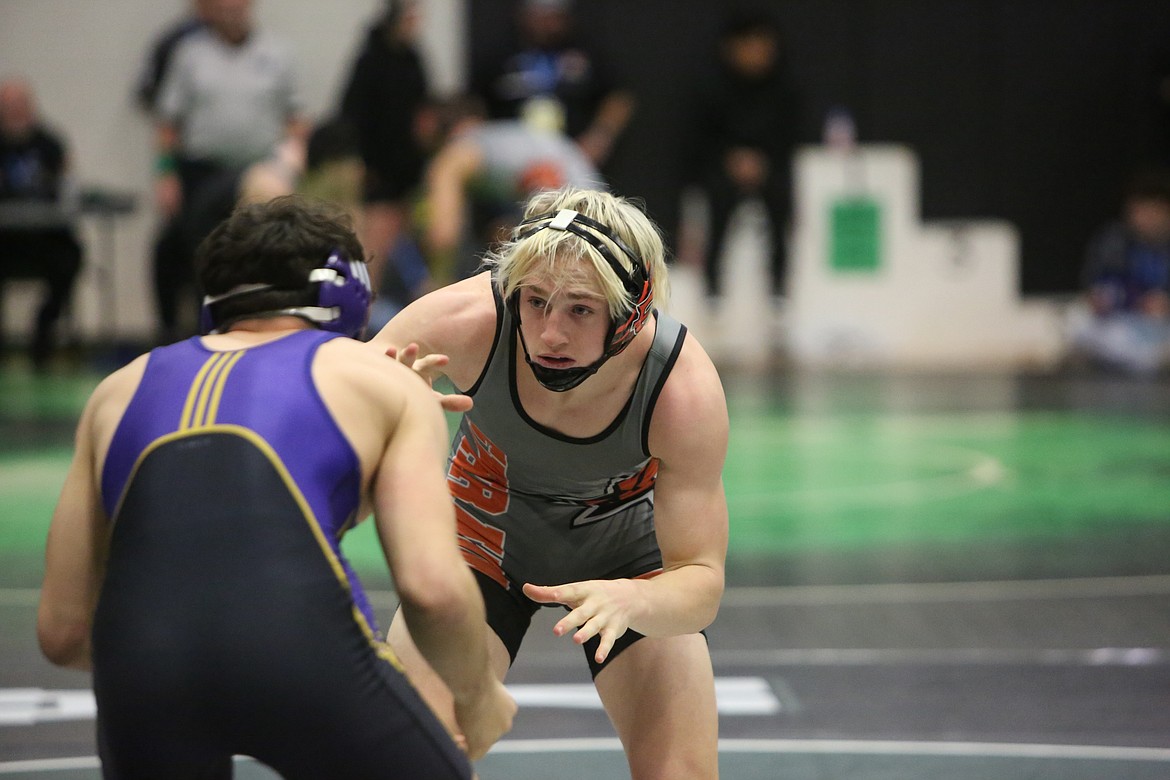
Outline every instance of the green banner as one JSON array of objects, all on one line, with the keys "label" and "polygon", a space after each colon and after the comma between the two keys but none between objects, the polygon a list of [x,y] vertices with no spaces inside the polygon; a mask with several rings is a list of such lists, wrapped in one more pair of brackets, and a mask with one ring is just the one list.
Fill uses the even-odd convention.
[{"label": "green banner", "polygon": [[876,272],[881,264],[881,211],[879,202],[867,197],[849,197],[836,200],[831,204],[829,238],[829,265],[832,270],[842,272]]}]

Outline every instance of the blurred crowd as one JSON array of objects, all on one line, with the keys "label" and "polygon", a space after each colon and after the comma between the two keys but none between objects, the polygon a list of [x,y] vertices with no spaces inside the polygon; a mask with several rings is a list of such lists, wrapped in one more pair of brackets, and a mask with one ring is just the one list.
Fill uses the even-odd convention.
[{"label": "blurred crowd", "polygon": [[605,69],[576,38],[569,0],[524,0],[517,6],[515,47],[488,72],[474,74],[474,87],[464,94],[437,96],[419,47],[424,4],[416,0],[386,0],[349,63],[330,115],[307,121],[295,81],[293,53],[274,35],[254,25],[251,0],[195,0],[191,15],[160,35],[146,62],[137,95],[158,126],[156,200],[163,222],[153,253],[161,343],[190,334],[199,293],[193,285],[191,259],[198,242],[237,205],[296,191],[331,200],[350,209],[367,254],[378,297],[371,323],[371,332],[413,298],[475,271],[477,255],[515,220],[517,207],[533,190],[571,185],[606,187],[600,167],[634,111],[632,95],[604,76]]},{"label": "blurred crowd", "polygon": [[[479,256],[515,222],[517,205],[536,189],[570,186],[608,187],[610,162],[639,111],[638,97],[594,43],[580,34],[573,0],[514,0],[513,33],[490,61],[476,65],[462,94],[438,95],[420,50],[422,0],[385,0],[348,62],[332,106],[324,116],[308,117],[297,81],[297,53],[278,33],[256,25],[252,0],[192,0],[188,13],[145,47],[134,98],[156,127],[154,207],[160,221],[150,250],[157,343],[167,343],[195,332],[200,296],[191,262],[198,242],[237,205],[296,191],[339,202],[351,211],[368,256],[378,298],[371,328],[376,328],[412,298],[473,272]],[[685,184],[703,202],[705,218],[673,225],[677,259],[697,269],[708,298],[722,296],[728,228],[737,209],[749,200],[761,204],[765,218],[772,295],[785,294],[787,235],[792,203],[791,161],[804,111],[800,91],[788,69],[783,29],[769,13],[728,7],[700,77],[686,87]],[[33,86],[17,78],[0,84],[0,281],[27,275],[47,282],[28,351],[35,367],[46,366],[84,257],[72,224],[67,141],[38,116]],[[1165,366],[1168,239],[1154,216],[1170,202],[1154,182],[1165,172],[1147,170],[1126,196],[1123,221],[1093,241],[1085,273],[1085,297],[1093,315],[1076,336],[1078,349],[1099,365],[1143,372]],[[1170,69],[1167,65],[1157,110],[1170,117]],[[1122,331],[1145,348],[1116,347]],[[33,203],[52,206],[34,215]]]}]

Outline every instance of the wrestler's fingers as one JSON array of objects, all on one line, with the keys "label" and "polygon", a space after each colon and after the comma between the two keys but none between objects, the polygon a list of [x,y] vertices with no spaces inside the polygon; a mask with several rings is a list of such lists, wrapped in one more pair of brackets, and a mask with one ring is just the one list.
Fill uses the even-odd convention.
[{"label": "wrestler's fingers", "polygon": [[389,357],[410,367],[412,367],[417,357],[419,349],[417,344],[413,342],[402,348],[392,345],[387,347],[384,354]]},{"label": "wrestler's fingers", "polygon": [[473,408],[473,400],[470,396],[458,394],[446,394],[436,390],[434,394],[438,397],[440,404],[444,411],[455,413],[464,413]]},{"label": "wrestler's fingers", "polygon": [[524,593],[531,599],[539,603],[554,604],[563,604],[571,607],[576,606],[579,601],[578,593],[579,589],[573,584],[567,584],[551,586],[543,586],[526,583],[522,586]]},{"label": "wrestler's fingers", "polygon": [[605,633],[601,620],[596,615],[581,625],[573,636],[573,640],[576,644],[583,645],[595,636]]},{"label": "wrestler's fingers", "polygon": [[419,372],[429,371],[446,366],[449,362],[449,356],[439,353],[432,353],[415,360],[412,367]]},{"label": "wrestler's fingers", "polygon": [[594,616],[579,608],[571,611],[554,625],[553,631],[555,636],[563,636],[570,632],[575,630],[580,631],[589,621],[594,619]]},{"label": "wrestler's fingers", "polygon": [[615,644],[618,637],[617,633],[613,630],[603,629],[600,633],[600,640],[599,645],[594,657],[596,663],[604,663],[610,652]]}]

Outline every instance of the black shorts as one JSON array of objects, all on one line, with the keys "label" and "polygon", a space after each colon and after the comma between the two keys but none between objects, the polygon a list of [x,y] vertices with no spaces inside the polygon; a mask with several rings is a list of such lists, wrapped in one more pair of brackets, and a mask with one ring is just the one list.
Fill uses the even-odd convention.
[{"label": "black shorts", "polygon": [[[544,605],[538,604],[513,587],[505,588],[488,576],[472,568],[484,599],[488,624],[507,648],[511,662],[514,662],[524,637],[531,623],[532,616]],[[593,678],[627,648],[645,636],[629,628],[615,643],[605,661],[599,664],[594,658],[600,642],[600,636],[595,636],[582,646]]]}]

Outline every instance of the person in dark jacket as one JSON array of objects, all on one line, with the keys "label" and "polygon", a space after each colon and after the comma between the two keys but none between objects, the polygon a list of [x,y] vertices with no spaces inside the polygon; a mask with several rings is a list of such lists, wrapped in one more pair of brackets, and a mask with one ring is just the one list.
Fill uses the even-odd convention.
[{"label": "person in dark jacket", "polygon": [[783,66],[782,45],[779,25],[767,15],[752,13],[730,17],[720,37],[718,68],[700,88],[694,105],[694,147],[688,159],[695,176],[694,184],[705,194],[710,216],[704,263],[706,290],[709,295],[721,294],[721,260],[727,228],[736,209],[747,199],[758,198],[766,208],[770,233],[772,293],[782,294],[786,263],[785,234],[791,203],[790,157],[796,141],[799,110],[797,94]]},{"label": "person in dark jacket", "polygon": [[578,34],[573,0],[520,0],[517,7],[515,44],[500,51],[489,66],[472,73],[472,91],[485,102],[488,120],[520,119],[549,131],[563,133],[576,142],[592,163],[604,172],[613,151],[633,116],[636,104],[635,94],[613,70],[600,51]]},{"label": "person in dark jacket", "polygon": [[370,272],[377,290],[384,261],[397,241],[409,228],[410,198],[419,186],[427,155],[429,131],[434,114],[430,104],[428,78],[416,44],[421,18],[417,0],[387,0],[383,12],[369,30],[363,47],[355,60],[343,93],[339,114],[355,129],[361,155],[366,168],[362,238],[368,254],[375,260]]},{"label": "person in dark jacket", "polygon": [[204,28],[206,24],[210,5],[207,0],[192,0],[189,12],[160,33],[152,43],[143,61],[134,89],[134,98],[140,109],[149,114],[154,113],[161,88],[171,65],[175,51],[181,42],[194,33]]}]

